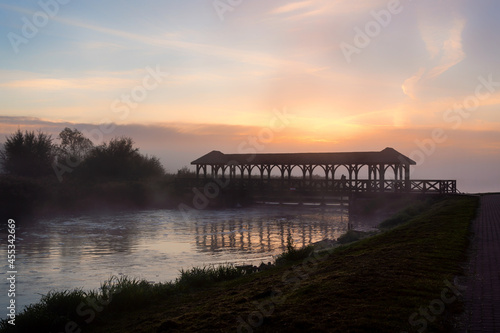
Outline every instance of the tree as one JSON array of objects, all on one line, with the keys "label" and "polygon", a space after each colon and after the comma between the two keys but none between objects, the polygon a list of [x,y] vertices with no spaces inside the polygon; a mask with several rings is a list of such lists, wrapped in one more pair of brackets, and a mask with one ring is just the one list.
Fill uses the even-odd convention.
[{"label": "tree", "polygon": [[20,176],[33,177],[39,177],[51,174],[52,170],[51,166],[55,156],[55,148],[52,142],[52,136],[41,132],[27,131],[24,134],[18,129],[15,133],[7,137],[6,141],[3,148],[0,152],[0,162],[4,171],[8,174]]},{"label": "tree", "polygon": [[165,172],[159,160],[155,157],[150,157],[141,155],[138,148],[134,148],[134,142],[130,137],[113,138],[110,142],[93,148],[89,153],[83,164],[83,172],[86,177],[108,180],[137,180],[156,177],[163,176]]},{"label": "tree", "polygon": [[196,177],[196,173],[186,166],[184,166],[180,169],[178,169],[177,173],[177,177],[180,178],[189,178]]},{"label": "tree", "polygon": [[165,170],[160,161],[157,157],[153,156],[147,156],[140,155],[139,163],[139,167],[141,178],[150,178],[161,177],[165,175]]},{"label": "tree", "polygon": [[93,147],[93,144],[90,139],[86,138],[79,130],[66,127],[59,135],[59,139],[62,141],[58,148],[59,159],[64,159],[72,163],[78,163],[84,160]]}]

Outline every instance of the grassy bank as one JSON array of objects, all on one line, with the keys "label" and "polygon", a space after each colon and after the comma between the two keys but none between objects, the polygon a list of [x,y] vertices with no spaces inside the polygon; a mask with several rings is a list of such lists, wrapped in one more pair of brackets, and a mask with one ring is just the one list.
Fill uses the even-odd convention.
[{"label": "grassy bank", "polygon": [[[17,319],[17,329],[23,324],[37,326],[37,332],[43,332],[41,324],[52,325],[53,332],[76,332],[80,327],[85,332],[160,332],[209,331],[274,332],[278,331],[381,332],[417,331],[424,328],[430,331],[445,331],[450,329],[450,316],[460,311],[459,291],[452,284],[454,276],[460,274],[468,242],[469,225],[475,214],[478,199],[471,197],[455,197],[433,204],[430,208],[418,212],[409,218],[397,220],[403,224],[375,236],[344,246],[315,253],[305,259],[294,260],[295,253],[284,260],[282,264],[257,274],[245,275],[234,268],[212,269],[208,271],[197,269],[186,272],[174,283],[151,285],[143,281],[128,280],[106,283],[100,295],[75,291],[76,295],[57,295],[52,303],[46,301],[32,307],[32,313],[21,314]],[[98,299],[99,303],[92,303],[91,299]]]}]

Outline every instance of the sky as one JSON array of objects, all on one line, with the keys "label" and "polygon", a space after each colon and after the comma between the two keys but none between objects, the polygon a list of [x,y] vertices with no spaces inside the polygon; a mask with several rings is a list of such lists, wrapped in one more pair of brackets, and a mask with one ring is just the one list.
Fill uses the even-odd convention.
[{"label": "sky", "polygon": [[259,0],[145,0],[141,1],[49,0],[0,0],[0,142],[17,130],[41,130],[55,137],[65,127],[80,129],[97,145],[119,136],[130,136],[143,153],[158,156],[168,171],[173,172],[204,154],[216,149],[226,153],[376,151],[391,147],[415,160],[412,179],[456,179],[461,192],[500,191],[500,69],[499,62],[500,2],[492,0],[368,0],[364,1],[330,0],[269,1]]}]

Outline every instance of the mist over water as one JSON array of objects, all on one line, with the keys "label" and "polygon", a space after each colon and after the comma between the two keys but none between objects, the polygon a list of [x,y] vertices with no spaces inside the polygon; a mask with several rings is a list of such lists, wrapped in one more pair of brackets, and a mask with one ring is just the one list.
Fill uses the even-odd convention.
[{"label": "mist over water", "polygon": [[[349,221],[347,211],[341,213],[337,207],[330,208],[281,206],[256,207],[211,211],[202,211],[187,218],[176,210],[151,210],[94,216],[90,215],[41,219],[28,224],[17,220],[16,241],[16,266],[17,270],[16,303],[19,311],[24,306],[39,300],[40,296],[50,291],[80,288],[86,290],[99,288],[101,283],[113,275],[135,277],[154,282],[161,282],[176,279],[180,269],[219,263],[250,264],[273,261],[273,256],[279,254],[286,248],[288,235],[292,237],[296,246],[301,247],[326,238],[334,240],[347,231],[350,223],[352,228],[360,230],[372,229],[371,221]],[[5,309],[8,299],[3,297],[0,306]],[[1,284],[3,290],[9,290],[5,278]],[[6,247],[1,248],[1,256],[6,259]],[[1,239],[7,239],[6,233],[2,231]],[[5,260],[3,271],[8,271]]]}]

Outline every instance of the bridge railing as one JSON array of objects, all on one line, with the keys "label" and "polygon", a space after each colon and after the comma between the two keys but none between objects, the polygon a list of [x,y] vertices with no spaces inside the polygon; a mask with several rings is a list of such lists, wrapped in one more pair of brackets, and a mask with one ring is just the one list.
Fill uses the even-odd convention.
[{"label": "bridge railing", "polygon": [[205,186],[210,183],[221,188],[240,190],[248,192],[274,192],[278,193],[297,192],[349,193],[353,192],[358,193],[364,193],[381,192],[388,193],[392,192],[396,193],[400,192],[421,193],[437,193],[444,194],[457,193],[456,180],[378,180],[359,180],[303,179],[258,178],[246,179],[234,178],[236,179],[190,178],[180,178],[176,180],[177,185],[188,189],[194,187],[200,188]]}]

